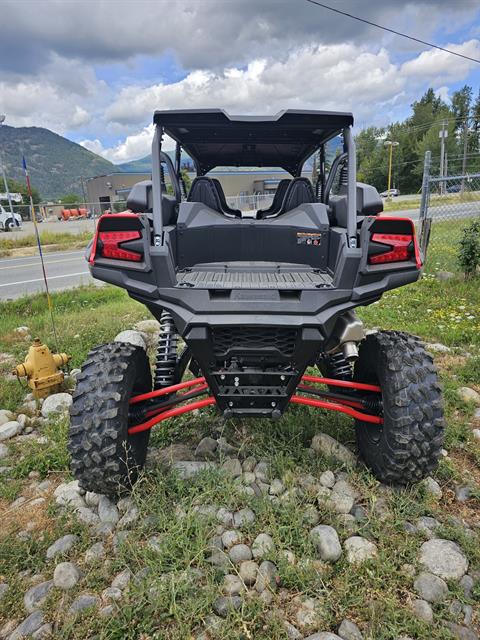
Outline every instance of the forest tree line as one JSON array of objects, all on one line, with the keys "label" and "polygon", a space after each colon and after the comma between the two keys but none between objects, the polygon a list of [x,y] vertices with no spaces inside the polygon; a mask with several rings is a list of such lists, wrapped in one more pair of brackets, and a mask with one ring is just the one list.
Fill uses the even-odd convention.
[{"label": "forest tree line", "polygon": [[393,123],[385,128],[369,127],[363,130],[356,136],[357,152],[357,174],[358,180],[375,186],[380,191],[387,189],[388,175],[388,158],[389,150],[384,141],[394,141],[399,143],[393,149],[392,174],[392,187],[398,188],[403,193],[418,193],[421,189],[425,151],[430,150],[432,155],[431,175],[440,175],[440,164],[441,146],[440,131],[444,128],[448,133],[445,143],[445,168],[448,175],[461,175],[465,163],[467,173],[480,173],[480,89],[475,97],[472,87],[466,85],[452,94],[451,102],[449,105],[430,88],[420,99],[411,105],[412,114],[402,122]]}]

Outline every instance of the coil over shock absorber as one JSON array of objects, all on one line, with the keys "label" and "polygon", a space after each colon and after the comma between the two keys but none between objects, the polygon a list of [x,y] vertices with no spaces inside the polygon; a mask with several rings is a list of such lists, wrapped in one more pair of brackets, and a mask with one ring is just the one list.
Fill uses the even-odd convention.
[{"label": "coil over shock absorber", "polygon": [[346,380],[352,380],[352,364],[346,358],[342,351],[331,355],[330,354],[328,361],[331,374],[331,377]]},{"label": "coil over shock absorber", "polygon": [[154,380],[154,390],[175,384],[175,376],[177,360],[177,354],[178,336],[172,315],[167,311],[163,309],[160,319],[160,332],[157,350]]}]

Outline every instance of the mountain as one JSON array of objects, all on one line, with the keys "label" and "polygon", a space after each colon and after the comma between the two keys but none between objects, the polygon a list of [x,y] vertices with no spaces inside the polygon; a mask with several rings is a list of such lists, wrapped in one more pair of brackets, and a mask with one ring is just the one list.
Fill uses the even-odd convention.
[{"label": "mountain", "polygon": [[119,171],[118,167],[112,163],[79,145],[47,129],[38,127],[13,127],[5,125],[0,125],[0,152],[3,156],[6,173],[8,177],[23,183],[22,155],[25,155],[32,185],[38,189],[43,200],[56,199],[68,193],[82,194],[81,177],[85,178]]},{"label": "mountain", "polygon": [[[151,156],[149,155],[137,160],[131,161],[117,165],[117,170],[124,172],[151,172]],[[181,161],[181,165],[188,170],[193,170],[193,163],[189,156],[184,152],[182,152]],[[173,163],[175,160],[175,151],[166,151],[167,154],[171,159]]]}]

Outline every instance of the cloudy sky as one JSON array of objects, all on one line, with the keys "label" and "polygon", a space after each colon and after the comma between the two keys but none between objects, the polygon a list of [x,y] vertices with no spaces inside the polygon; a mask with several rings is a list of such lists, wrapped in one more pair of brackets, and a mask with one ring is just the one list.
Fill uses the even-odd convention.
[{"label": "cloudy sky", "polygon": [[[232,113],[274,113],[287,107],[353,111],[357,128],[372,124],[382,125],[407,115],[410,103],[431,86],[447,100],[452,91],[468,82],[477,90],[480,85],[480,65],[407,40],[299,0],[0,0],[0,113],[6,113],[10,126],[45,126],[118,163],[142,157],[150,151],[152,113],[156,109],[208,107],[222,107]],[[329,0],[332,6],[476,58],[480,58],[480,5],[478,0]]]}]

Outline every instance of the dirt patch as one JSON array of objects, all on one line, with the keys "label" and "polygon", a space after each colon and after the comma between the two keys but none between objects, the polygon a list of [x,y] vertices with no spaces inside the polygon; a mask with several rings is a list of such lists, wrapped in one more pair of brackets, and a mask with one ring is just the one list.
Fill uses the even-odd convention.
[{"label": "dirt patch", "polygon": [[48,509],[53,493],[63,479],[55,476],[51,479],[51,484],[46,490],[41,492],[37,491],[32,487],[25,487],[21,494],[25,501],[9,503],[5,500],[0,500],[0,520],[2,524],[0,539],[16,532],[24,530],[33,531],[45,531],[53,528],[55,520],[48,515]]},{"label": "dirt patch", "polygon": [[435,363],[438,368],[446,372],[449,372],[462,367],[465,365],[468,359],[467,357],[459,355],[447,354],[435,355],[435,356]]}]

